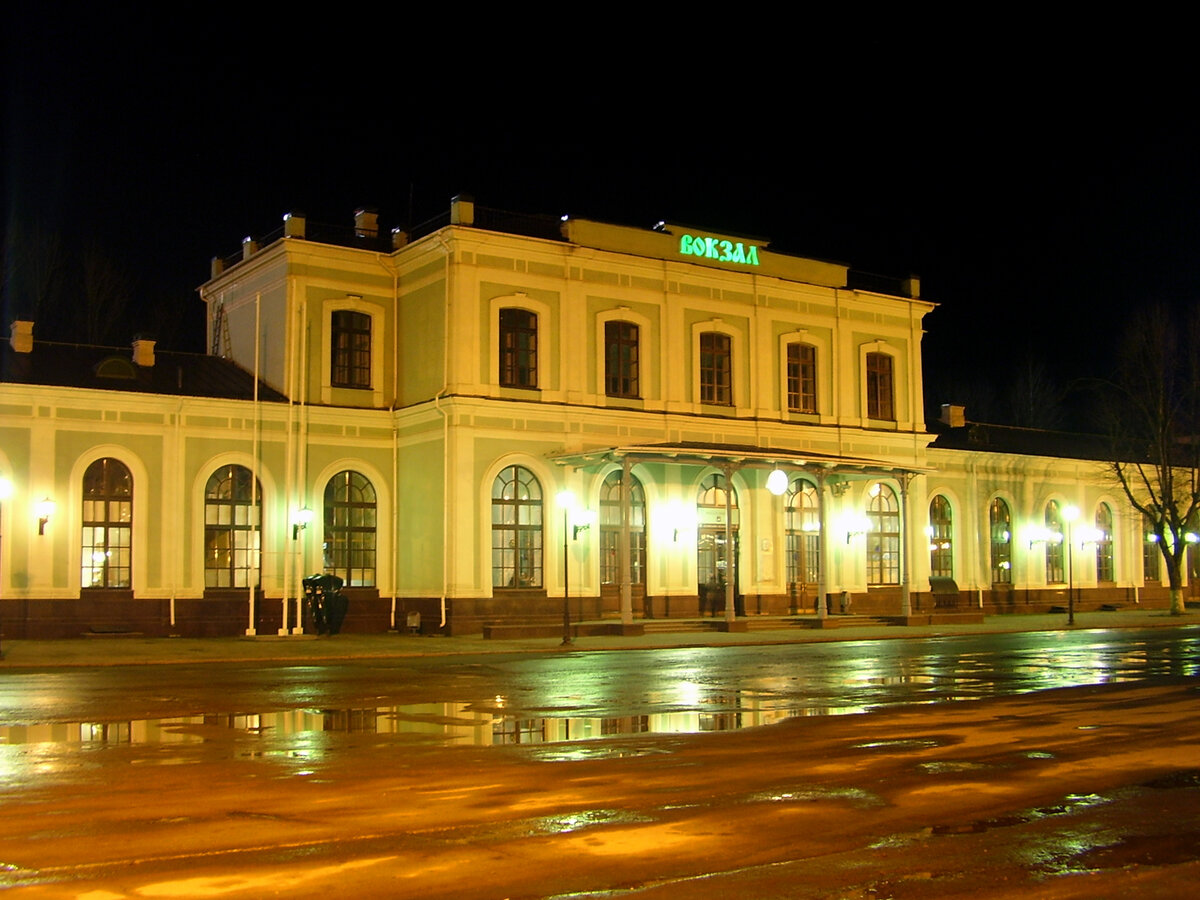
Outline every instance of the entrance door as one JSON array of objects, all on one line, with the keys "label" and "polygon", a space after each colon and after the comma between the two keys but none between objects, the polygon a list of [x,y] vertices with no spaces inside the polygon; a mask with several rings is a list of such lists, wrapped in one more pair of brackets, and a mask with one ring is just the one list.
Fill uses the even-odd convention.
[{"label": "entrance door", "polygon": [[[725,607],[726,585],[729,581],[731,568],[725,528],[721,526],[701,526],[698,531],[697,577],[699,589],[701,615],[723,615]],[[741,607],[737,565],[739,545],[738,533],[735,526],[732,530],[733,549],[732,558],[732,580],[735,598],[735,611],[739,616],[745,613],[736,607]]]}]

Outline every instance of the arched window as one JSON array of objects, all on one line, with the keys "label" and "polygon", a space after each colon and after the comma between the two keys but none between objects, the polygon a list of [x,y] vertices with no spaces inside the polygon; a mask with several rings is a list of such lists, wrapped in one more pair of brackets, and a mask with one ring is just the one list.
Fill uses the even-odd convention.
[{"label": "arched window", "polygon": [[[601,582],[605,584],[620,584],[620,543],[622,534],[621,487],[622,471],[610,472],[601,486],[600,500]],[[643,487],[636,477],[630,474],[630,575],[632,584],[645,584],[646,544],[646,507]]]},{"label": "arched window", "polygon": [[989,518],[991,542],[991,567],[993,584],[1011,584],[1011,562],[1012,534],[1011,513],[1008,505],[1002,498],[993,498],[989,508]]},{"label": "arched window", "polygon": [[128,468],[116,458],[101,458],[92,463],[84,473],[82,495],[81,588],[131,588],[132,477]]},{"label": "arched window", "polygon": [[899,585],[900,575],[900,514],[898,501],[895,491],[885,484],[876,483],[869,489],[866,515],[869,523],[866,539],[867,549],[867,585]]},{"label": "arched window", "polygon": [[1154,531],[1154,523],[1150,518],[1143,516],[1143,580],[1157,582],[1161,581],[1161,563],[1162,553],[1158,545],[1157,536]]},{"label": "arched window", "polygon": [[1065,582],[1064,570],[1063,535],[1063,525],[1062,512],[1057,501],[1051,500],[1046,504],[1044,516],[1044,523],[1046,531],[1045,554],[1045,575],[1047,584],[1056,584]]},{"label": "arched window", "polygon": [[[697,493],[697,518],[698,522],[697,545],[697,576],[699,585],[714,586],[722,590],[729,579],[730,561],[732,557],[735,591],[736,587],[737,531],[739,516],[736,491],[728,486],[723,474],[713,473],[703,480]],[[727,547],[725,519],[727,493],[729,502],[730,526],[734,543],[733,552]]]},{"label": "arched window", "polygon": [[1113,541],[1113,519],[1110,507],[1104,503],[1100,503],[1096,510],[1095,518],[1096,540],[1096,573],[1097,581],[1102,583],[1115,581],[1114,572]]},{"label": "arched window", "polygon": [[931,576],[953,578],[952,527],[952,512],[950,504],[944,495],[936,495],[930,503],[929,516],[930,558]]},{"label": "arched window", "polygon": [[342,578],[346,586],[354,587],[370,587],[375,585],[376,558],[376,493],[370,481],[360,473],[348,470],[337,473],[327,484],[324,493],[324,571]]},{"label": "arched window", "polygon": [[209,588],[247,588],[257,584],[259,560],[262,497],[261,486],[254,479],[250,470],[240,465],[226,465],[214,472],[207,482],[205,493],[205,586]]},{"label": "arched window", "polygon": [[504,308],[499,311],[499,353],[500,365],[499,378],[501,386],[534,389],[538,387],[538,316],[529,310],[517,308]]},{"label": "arched window", "polygon": [[542,494],[540,484],[531,471],[519,466],[507,466],[499,473],[493,483],[492,496],[492,582],[494,588],[540,588],[542,584]]},{"label": "arched window", "polygon": [[815,484],[802,479],[796,479],[791,484],[786,497],[785,516],[785,530],[787,542],[787,580],[790,585],[815,585],[819,582],[820,564],[820,522],[817,490]]}]

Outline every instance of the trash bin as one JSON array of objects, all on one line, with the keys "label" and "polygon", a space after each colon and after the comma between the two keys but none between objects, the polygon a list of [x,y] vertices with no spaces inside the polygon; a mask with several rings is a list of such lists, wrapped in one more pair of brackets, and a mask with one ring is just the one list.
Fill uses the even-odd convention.
[{"label": "trash bin", "polygon": [[318,634],[337,634],[344,620],[348,607],[348,598],[340,592],[344,582],[339,576],[326,574],[317,574],[301,579],[312,622]]}]

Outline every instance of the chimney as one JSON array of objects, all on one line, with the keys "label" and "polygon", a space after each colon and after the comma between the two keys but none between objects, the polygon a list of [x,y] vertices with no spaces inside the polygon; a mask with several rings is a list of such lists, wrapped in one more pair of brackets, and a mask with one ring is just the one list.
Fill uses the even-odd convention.
[{"label": "chimney", "polygon": [[133,353],[132,359],[135,364],[140,367],[153,367],[155,364],[155,358],[154,349],[157,341],[146,336],[139,335],[134,338],[132,343]]},{"label": "chimney", "polygon": [[250,259],[254,254],[258,252],[258,244],[252,237],[248,236],[242,239],[242,256],[243,260]]},{"label": "chimney", "polygon": [[288,238],[293,238],[304,239],[306,235],[306,216],[302,213],[297,211],[293,211],[283,215],[284,229],[284,236]]},{"label": "chimney", "polygon": [[355,226],[355,237],[373,239],[378,237],[378,213],[376,209],[365,207],[356,210],[354,214]]},{"label": "chimney", "polygon": [[942,404],[939,421],[948,426],[954,428],[965,427],[965,407],[962,405],[946,404]]},{"label": "chimney", "polygon": [[22,353],[31,353],[33,346],[33,335],[34,321],[17,319],[11,323],[10,344],[15,352]]},{"label": "chimney", "polygon": [[451,224],[470,226],[474,224],[475,203],[473,196],[466,194],[459,194],[451,199]]},{"label": "chimney", "polygon": [[409,238],[408,232],[398,227],[394,227],[391,232],[392,238],[392,249],[396,250],[400,249],[408,244]]}]

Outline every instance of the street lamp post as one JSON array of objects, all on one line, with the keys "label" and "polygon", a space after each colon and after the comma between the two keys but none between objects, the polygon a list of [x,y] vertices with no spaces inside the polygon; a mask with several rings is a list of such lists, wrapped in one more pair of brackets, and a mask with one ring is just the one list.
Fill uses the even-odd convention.
[{"label": "street lamp post", "polygon": [[557,498],[563,513],[563,582],[564,586],[563,607],[563,631],[562,646],[568,646],[572,644],[570,629],[569,594],[569,556],[568,533],[569,525],[568,520],[570,508],[574,501],[573,494],[569,491],[564,491],[559,493]]},{"label": "street lamp post", "polygon": [[1073,523],[1080,513],[1076,506],[1066,506],[1063,511],[1063,517],[1066,523],[1067,531],[1066,547],[1068,576],[1068,626],[1074,625],[1075,621],[1074,614],[1073,567],[1073,553],[1072,530]]}]

